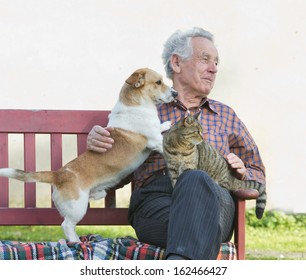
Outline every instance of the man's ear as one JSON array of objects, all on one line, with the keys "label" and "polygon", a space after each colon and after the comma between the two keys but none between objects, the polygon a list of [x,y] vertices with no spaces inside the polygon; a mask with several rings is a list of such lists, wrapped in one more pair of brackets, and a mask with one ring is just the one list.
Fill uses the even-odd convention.
[{"label": "man's ear", "polygon": [[174,54],[171,57],[170,61],[171,63],[172,68],[175,73],[180,73],[181,69],[180,67],[181,59],[178,55]]},{"label": "man's ear", "polygon": [[125,82],[130,85],[134,87],[134,88],[138,88],[144,85],[145,83],[145,73],[139,72],[134,72]]}]

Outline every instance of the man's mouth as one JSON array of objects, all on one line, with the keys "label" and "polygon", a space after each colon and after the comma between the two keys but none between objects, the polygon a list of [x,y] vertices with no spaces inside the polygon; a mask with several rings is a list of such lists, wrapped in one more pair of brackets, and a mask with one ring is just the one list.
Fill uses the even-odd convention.
[{"label": "man's mouth", "polygon": [[214,81],[214,79],[212,78],[201,78],[204,80],[210,83],[213,83]]}]

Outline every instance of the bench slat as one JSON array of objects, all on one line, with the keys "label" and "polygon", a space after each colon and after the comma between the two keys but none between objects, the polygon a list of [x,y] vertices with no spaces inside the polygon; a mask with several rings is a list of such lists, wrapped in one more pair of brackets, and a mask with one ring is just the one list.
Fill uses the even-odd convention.
[{"label": "bench slat", "polygon": [[[0,217],[1,225],[59,225],[62,223],[63,219],[55,208],[0,208]],[[127,208],[89,208],[83,220],[78,223],[78,225],[128,225],[127,214]]]},{"label": "bench slat", "polygon": [[[54,133],[50,135],[51,139],[50,144],[51,145],[50,149],[51,155],[51,170],[53,171],[57,170],[62,167],[62,134]],[[51,206],[54,208],[55,206],[53,201],[50,195],[51,202]]]},{"label": "bench slat", "polygon": [[86,143],[87,139],[87,135],[89,134],[85,133],[87,134],[78,134],[77,137],[77,151],[78,155],[82,154],[83,153],[87,150],[87,145]]},{"label": "bench slat", "polygon": [[51,139],[50,143],[51,147],[50,152],[51,150],[51,170],[54,171],[55,171],[62,167],[62,134],[54,133],[52,134],[51,135]]},{"label": "bench slat", "polygon": [[[35,171],[36,169],[36,159],[35,138],[35,134],[33,133],[25,133],[24,136],[24,169],[27,171]],[[25,200],[25,207],[36,207],[36,190],[35,183],[25,183],[25,194],[24,192]]]},{"label": "bench slat", "polygon": [[[8,134],[6,133],[0,133],[0,166],[1,168],[9,166],[8,165]],[[9,205],[9,195],[8,178],[0,177],[0,184],[1,188],[0,193],[0,207],[8,207]]]},{"label": "bench slat", "polygon": [[0,128],[0,132],[20,133],[24,132],[43,133],[57,132],[58,133],[88,133],[92,127],[94,125],[98,124],[102,126],[107,126],[109,111],[93,111],[71,110],[0,110],[0,120],[5,118],[5,122],[1,122]]}]

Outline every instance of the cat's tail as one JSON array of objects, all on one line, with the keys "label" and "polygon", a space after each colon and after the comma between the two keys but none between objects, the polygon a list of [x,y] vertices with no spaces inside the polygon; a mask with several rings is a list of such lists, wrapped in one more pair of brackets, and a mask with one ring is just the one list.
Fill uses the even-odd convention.
[{"label": "cat's tail", "polygon": [[243,183],[243,188],[250,189],[256,189],[259,193],[259,195],[257,199],[256,200],[256,208],[255,213],[256,211],[256,217],[259,219],[261,219],[263,215],[266,206],[267,198],[266,189],[265,185],[260,183],[256,181],[250,180],[245,180],[247,181],[242,181]]}]

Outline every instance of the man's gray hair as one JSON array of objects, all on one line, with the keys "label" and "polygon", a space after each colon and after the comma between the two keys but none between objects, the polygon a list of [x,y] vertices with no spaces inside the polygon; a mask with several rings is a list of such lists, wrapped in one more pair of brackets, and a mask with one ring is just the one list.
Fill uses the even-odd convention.
[{"label": "man's gray hair", "polygon": [[191,43],[191,39],[195,37],[203,37],[213,42],[214,42],[213,35],[209,32],[201,28],[195,27],[194,28],[183,32],[183,31],[179,30],[169,37],[169,39],[165,42],[163,51],[162,56],[163,61],[167,77],[172,79],[173,69],[171,63],[171,58],[174,54],[180,56],[184,60],[188,59],[192,56],[193,52]]}]

